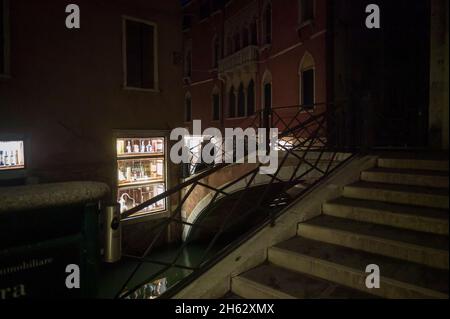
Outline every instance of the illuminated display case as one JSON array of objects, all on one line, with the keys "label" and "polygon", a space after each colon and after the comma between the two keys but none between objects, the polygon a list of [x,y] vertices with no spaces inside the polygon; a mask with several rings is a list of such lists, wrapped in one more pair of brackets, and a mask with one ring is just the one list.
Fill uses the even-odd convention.
[{"label": "illuminated display case", "polygon": [[4,141],[0,140],[0,171],[20,170],[25,168],[24,142],[22,140],[14,141]]},{"label": "illuminated display case", "polygon": [[164,159],[131,159],[129,160],[118,160],[118,182],[119,186],[140,185],[155,181],[164,182]]},{"label": "illuminated display case", "polygon": [[[166,179],[165,137],[126,137],[126,138],[116,138],[117,158],[117,199],[122,213],[165,192],[166,188]],[[162,212],[166,210],[166,201],[162,200],[137,213],[136,216],[146,214],[150,214]]]}]

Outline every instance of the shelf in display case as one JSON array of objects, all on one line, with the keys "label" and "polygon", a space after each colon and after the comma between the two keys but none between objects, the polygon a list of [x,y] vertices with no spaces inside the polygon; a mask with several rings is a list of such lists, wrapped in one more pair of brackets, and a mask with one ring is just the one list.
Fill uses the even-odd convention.
[{"label": "shelf in display case", "polygon": [[164,183],[164,179],[156,179],[154,180],[149,180],[130,182],[126,182],[120,183],[119,181],[118,187],[122,188],[123,187],[140,186],[157,183]]},{"label": "shelf in display case", "polygon": [[158,181],[163,183],[165,179],[165,162],[163,158],[141,158],[137,159],[135,158],[133,159],[121,159],[117,161],[117,172],[118,184],[119,186],[128,185],[140,185],[152,182],[153,183]]},{"label": "shelf in display case", "polygon": [[[122,213],[155,197],[165,192],[165,183],[156,183],[154,184],[148,184],[140,186],[132,187],[124,187],[118,189],[118,201],[120,205],[121,214]],[[163,199],[133,215],[136,216],[144,214],[149,214],[162,212],[166,210],[166,201],[167,200]]]},{"label": "shelf in display case", "polygon": [[5,170],[3,171],[12,170],[18,170],[23,169],[26,167],[23,165],[16,165],[12,166],[0,166],[0,170]]},{"label": "shelf in display case", "polygon": [[116,143],[117,153],[117,157],[120,158],[149,157],[164,156],[165,152],[165,139],[161,137],[156,138],[117,138]]},{"label": "shelf in display case", "polygon": [[120,159],[139,158],[160,157],[164,157],[164,153],[128,153],[130,154],[117,155],[117,158]]},{"label": "shelf in display case", "polygon": [[0,140],[0,171],[9,171],[25,169],[24,143],[25,142],[21,140],[15,141],[4,141]]},{"label": "shelf in display case", "polygon": [[[122,213],[131,209],[165,192],[166,188],[166,175],[167,171],[166,162],[166,137],[159,135],[156,136],[149,132],[150,136],[145,137],[146,132],[119,132],[115,139],[116,147],[117,181],[117,200],[120,205]],[[163,199],[152,205],[131,216],[132,217],[157,214],[166,212],[168,203]]]}]

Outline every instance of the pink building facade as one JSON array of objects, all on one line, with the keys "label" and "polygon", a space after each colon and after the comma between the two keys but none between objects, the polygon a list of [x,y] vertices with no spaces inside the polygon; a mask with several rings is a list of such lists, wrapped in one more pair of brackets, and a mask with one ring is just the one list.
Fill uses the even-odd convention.
[{"label": "pink building facade", "polygon": [[327,9],[325,0],[234,0],[228,1],[202,0],[191,0],[184,5],[184,30],[183,34],[184,50],[184,121],[188,128],[194,119],[201,119],[203,127],[215,127],[219,128],[245,126],[254,113],[267,108],[310,106],[311,110],[323,109],[322,104],[327,103]]}]

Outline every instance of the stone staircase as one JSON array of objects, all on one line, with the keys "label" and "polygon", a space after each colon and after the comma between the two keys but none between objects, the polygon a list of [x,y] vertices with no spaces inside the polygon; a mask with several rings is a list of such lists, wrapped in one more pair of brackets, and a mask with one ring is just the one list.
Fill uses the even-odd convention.
[{"label": "stone staircase", "polygon": [[[268,249],[266,263],[233,278],[231,284],[231,295],[237,297],[250,298],[448,298],[449,240],[449,221],[448,160],[385,158],[377,159],[377,167],[362,172],[360,181],[344,187],[341,197],[323,204],[321,215],[298,225],[297,236]],[[370,289],[366,287],[366,267],[371,264],[379,265],[380,272],[380,288]]]}]

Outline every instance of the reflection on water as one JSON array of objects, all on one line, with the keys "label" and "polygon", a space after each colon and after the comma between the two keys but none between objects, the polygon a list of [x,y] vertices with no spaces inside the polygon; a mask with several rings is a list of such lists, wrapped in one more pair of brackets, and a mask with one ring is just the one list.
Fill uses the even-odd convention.
[{"label": "reflection on water", "polygon": [[[130,288],[147,280],[149,281],[141,286],[135,291],[125,297],[125,299],[153,299],[157,298],[188,276],[193,273],[193,270],[187,268],[198,268],[203,258],[206,250],[207,245],[203,244],[193,244],[185,246],[180,253],[179,246],[167,247],[161,251],[156,251],[148,256],[148,262],[144,262],[128,286]],[[223,246],[216,245],[207,255],[207,259],[217,253]],[[157,275],[165,266],[160,265],[163,263],[173,263],[176,265],[169,268],[162,273]],[[135,261],[127,267],[129,274],[130,266],[136,266]]]},{"label": "reflection on water", "polygon": [[[150,253],[143,264],[135,274],[127,287],[130,291],[139,286],[137,290],[132,292],[127,299],[154,299],[173,287],[200,267],[201,264],[215,256],[218,252],[261,223],[269,217],[269,211],[275,213],[288,203],[290,198],[280,197],[280,192],[285,185],[281,183],[274,183],[269,190],[275,195],[267,197],[270,199],[262,203],[269,209],[253,209],[260,197],[264,186],[251,188],[246,194],[246,199],[237,208],[234,203],[241,197],[239,192],[231,195],[225,200],[219,202],[196,220],[196,224],[203,226],[192,230],[184,244],[179,243],[164,247]],[[223,227],[224,214],[230,213],[226,227]],[[171,268],[165,269],[169,264]]]},{"label": "reflection on water", "polygon": [[167,291],[167,278],[161,278],[163,279],[156,280],[150,283],[144,285],[137,290],[133,293],[126,297],[125,299],[155,299],[161,295],[166,291]]}]

